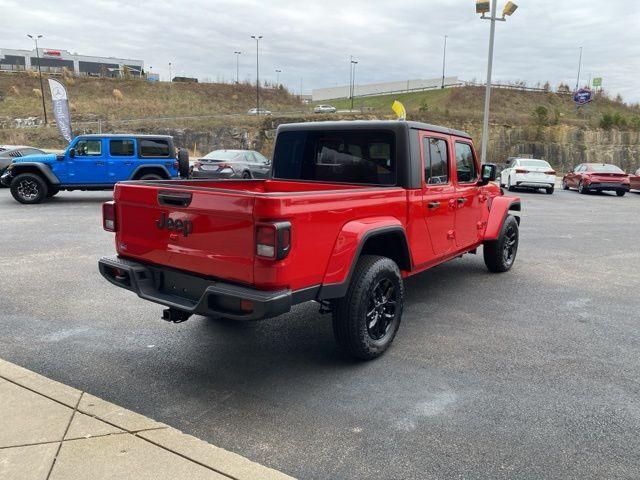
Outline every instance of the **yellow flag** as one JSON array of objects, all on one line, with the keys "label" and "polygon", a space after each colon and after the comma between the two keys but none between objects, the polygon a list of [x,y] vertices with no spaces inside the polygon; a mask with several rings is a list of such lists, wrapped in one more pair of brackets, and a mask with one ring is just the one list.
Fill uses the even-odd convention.
[{"label": "yellow flag", "polygon": [[396,114],[398,118],[398,120],[406,120],[406,110],[403,104],[399,101],[395,100],[392,105],[392,109]]}]

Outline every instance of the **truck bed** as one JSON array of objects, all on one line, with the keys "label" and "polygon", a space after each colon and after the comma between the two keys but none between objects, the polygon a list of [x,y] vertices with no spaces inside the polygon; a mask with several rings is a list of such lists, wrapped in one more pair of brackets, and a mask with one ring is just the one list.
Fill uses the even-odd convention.
[{"label": "truck bed", "polygon": [[[407,191],[398,187],[359,186],[331,183],[271,180],[227,180],[221,181],[186,180],[182,181],[127,182],[117,184],[114,193],[117,220],[116,247],[118,254],[123,257],[194,273],[213,279],[220,279],[267,290],[291,289],[298,290],[320,285],[327,272],[328,263],[342,228],[348,221],[379,216],[389,216],[404,220],[407,214]],[[291,252],[284,260],[276,261],[256,257],[255,227],[262,222],[291,221]],[[192,229],[188,233],[159,228],[163,218],[192,223]]]}]

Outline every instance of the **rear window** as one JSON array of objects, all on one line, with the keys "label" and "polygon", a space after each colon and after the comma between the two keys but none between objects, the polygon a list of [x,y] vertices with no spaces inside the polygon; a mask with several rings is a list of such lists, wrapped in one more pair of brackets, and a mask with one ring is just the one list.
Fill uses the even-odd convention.
[{"label": "rear window", "polygon": [[218,151],[213,151],[204,156],[203,159],[214,160],[233,160],[237,158],[239,154],[239,151],[226,150],[216,150]]},{"label": "rear window", "polygon": [[624,173],[624,171],[618,167],[614,165],[608,165],[604,164],[606,165],[594,165],[590,166],[590,170],[597,173]]},{"label": "rear window", "polygon": [[274,156],[274,178],[356,184],[396,185],[395,135],[390,131],[288,131],[278,135]]},{"label": "rear window", "polygon": [[145,157],[170,157],[171,155],[170,148],[168,140],[160,139],[139,139],[140,151],[140,156]]},{"label": "rear window", "polygon": [[534,168],[538,167],[547,168],[551,168],[549,163],[545,161],[541,160],[520,160],[519,162],[520,166]]}]

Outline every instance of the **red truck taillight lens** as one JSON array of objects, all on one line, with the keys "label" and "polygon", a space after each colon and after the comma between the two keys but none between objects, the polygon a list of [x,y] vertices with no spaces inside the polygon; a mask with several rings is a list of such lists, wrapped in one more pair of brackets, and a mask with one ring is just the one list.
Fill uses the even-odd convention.
[{"label": "red truck taillight lens", "polygon": [[259,224],[256,228],[256,255],[260,257],[276,260],[280,260],[285,258],[291,250],[291,222],[277,222],[268,224]]},{"label": "red truck taillight lens", "polygon": [[529,173],[528,170],[519,168],[515,170],[515,173],[520,174],[524,174]]},{"label": "red truck taillight lens", "polygon": [[111,232],[115,232],[117,227],[116,220],[116,212],[115,203],[112,201],[103,203],[103,226],[104,230]]}]

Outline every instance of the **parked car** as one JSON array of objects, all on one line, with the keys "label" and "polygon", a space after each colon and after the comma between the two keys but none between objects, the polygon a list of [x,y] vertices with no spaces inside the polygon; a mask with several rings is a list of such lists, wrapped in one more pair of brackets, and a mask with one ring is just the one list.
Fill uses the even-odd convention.
[{"label": "parked car", "polygon": [[618,196],[623,197],[630,189],[630,182],[629,175],[615,165],[607,164],[584,163],[577,166],[564,176],[562,182],[562,187],[565,191],[571,188],[577,188],[578,192],[582,194],[587,194],[593,191],[615,191]]},{"label": "parked car", "polygon": [[330,105],[317,105],[314,109],[314,113],[320,114],[325,113],[336,113],[337,109],[334,107]]},{"label": "parked car", "polygon": [[272,112],[268,110],[262,108],[258,109],[256,108],[252,108],[246,113],[251,116],[264,115],[268,115],[266,116],[272,115]]},{"label": "parked car", "polygon": [[195,162],[191,170],[191,178],[208,178],[219,179],[242,178],[246,179],[257,178],[266,178],[269,176],[271,161],[258,152],[250,150],[216,150],[209,153]]},{"label": "parked car", "polygon": [[49,154],[32,155],[15,159],[0,178],[1,183],[10,187],[14,198],[20,203],[29,204],[39,203],[63,190],[112,190],[116,182],[124,180],[156,180],[176,178],[180,175],[186,178],[189,172],[188,155],[187,150],[181,150],[177,156],[172,137],[160,135],[82,135],[75,138],[61,155]]},{"label": "parked car", "polygon": [[259,320],[288,312],[294,304],[316,300],[324,311],[332,313],[334,334],[340,347],[355,358],[370,359],[380,356],[391,345],[400,324],[405,300],[404,278],[483,247],[484,262],[491,272],[506,272],[513,266],[518,248],[519,219],[510,212],[520,210],[519,198],[505,196],[495,183],[495,165],[480,165],[470,136],[463,132],[416,122],[380,121],[351,122],[319,122],[279,125],[276,136],[271,179],[248,182],[211,181],[204,184],[178,181],[148,182],[123,182],[116,185],[114,200],[103,205],[103,228],[114,233],[117,256],[99,259],[99,271],[110,283],[138,294],[141,298],[166,306],[163,319],[180,323],[194,314],[240,320]]},{"label": "parked car", "polygon": [[631,190],[640,191],[640,168],[638,168],[635,172],[634,174],[630,174],[629,176],[630,184],[630,188]]},{"label": "parked car", "polygon": [[507,164],[500,174],[500,187],[506,187],[511,191],[517,188],[538,189],[544,189],[547,194],[552,194],[554,190],[556,178],[556,173],[548,162],[543,160],[526,158],[509,158]]},{"label": "parked car", "polygon": [[45,154],[45,152],[36,148],[27,146],[5,145],[0,145],[0,176],[5,171],[8,166],[12,163],[13,159],[24,157],[30,155]]}]

